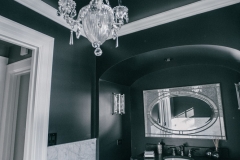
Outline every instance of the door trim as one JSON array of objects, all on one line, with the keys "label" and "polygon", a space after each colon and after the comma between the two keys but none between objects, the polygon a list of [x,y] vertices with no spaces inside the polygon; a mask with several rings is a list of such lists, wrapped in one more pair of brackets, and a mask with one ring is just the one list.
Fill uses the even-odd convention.
[{"label": "door trim", "polygon": [[29,58],[24,60],[11,64],[7,66],[6,77],[5,87],[4,100],[3,108],[8,108],[8,113],[12,113],[7,116],[5,118],[8,122],[6,126],[4,127],[8,128],[5,131],[6,135],[10,135],[7,137],[11,143],[5,144],[6,145],[11,145],[9,146],[5,146],[5,148],[11,148],[5,151],[6,156],[5,158],[9,160],[13,160],[14,156],[14,150],[16,131],[17,116],[18,108],[19,89],[20,85],[20,76],[25,74],[30,73],[31,67],[31,58]]},{"label": "door trim", "polygon": [[[23,160],[47,160],[47,145],[48,131],[50,99],[51,83],[52,69],[52,65],[54,42],[54,38],[48,36],[1,16],[0,17],[0,39],[29,49],[33,50],[31,66],[31,70],[29,90],[28,104],[26,122],[25,144],[24,149],[24,156]],[[5,146],[11,146],[11,140],[9,140],[8,129],[6,129],[5,125],[11,124],[11,118],[9,121],[9,108],[4,107],[0,109],[2,112],[0,118],[1,118],[0,125],[0,160],[7,160],[6,150],[8,153],[10,149]]]}]

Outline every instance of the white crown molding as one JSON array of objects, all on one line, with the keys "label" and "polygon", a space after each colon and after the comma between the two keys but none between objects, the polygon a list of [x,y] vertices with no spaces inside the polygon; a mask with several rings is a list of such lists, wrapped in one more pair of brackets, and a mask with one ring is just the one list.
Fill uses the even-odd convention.
[{"label": "white crown molding", "polygon": [[[57,10],[49,5],[40,0],[16,0],[14,1],[18,2],[23,5],[27,7],[44,16],[52,20],[69,29],[71,29],[70,27],[63,18],[62,16],[57,16]],[[81,32],[83,37],[85,37],[83,30]],[[74,31],[76,31],[76,28],[74,28]]]},{"label": "white crown molding", "polygon": [[[28,104],[26,122],[25,139],[24,152],[24,156],[23,160],[47,160],[47,150],[48,128],[49,117],[50,99],[51,84],[52,70],[52,65],[54,42],[53,38],[29,28],[20,24],[10,20],[4,17],[0,16],[0,39],[29,49],[33,50],[31,62],[30,79],[28,100]],[[11,114],[12,106],[6,107],[8,105],[4,105],[1,110],[0,108],[1,113],[0,118],[0,128],[2,128],[0,131],[0,160],[6,160],[10,153],[11,149],[11,134],[13,130],[10,125],[13,121]],[[6,100],[2,103],[6,104],[8,103]]]},{"label": "white crown molding", "polygon": [[[240,0],[202,0],[177,8],[161,13],[142,19],[133,22],[125,25],[122,28],[119,32],[119,36],[121,36],[136,32],[157,26],[188,17],[203,13],[224,7],[238,3],[240,3]],[[64,26],[65,27],[70,28],[67,24],[63,19],[63,18],[57,16],[56,12],[58,11],[40,0],[14,0],[33,10],[39,13]]]},{"label": "white crown molding", "polygon": [[29,8],[46,17],[64,26],[65,27],[70,29],[70,27],[65,21],[62,17],[57,16],[57,11],[56,9],[52,7],[40,0],[16,0],[14,1],[18,2],[23,5]]},{"label": "white crown molding", "polygon": [[121,36],[136,32],[150,28],[160,25],[164,24],[192,16],[210,11],[224,7],[235,4],[240,2],[240,0],[202,0],[194,3],[177,8],[161,13],[142,19],[125,25],[122,28],[119,32],[119,36]]}]

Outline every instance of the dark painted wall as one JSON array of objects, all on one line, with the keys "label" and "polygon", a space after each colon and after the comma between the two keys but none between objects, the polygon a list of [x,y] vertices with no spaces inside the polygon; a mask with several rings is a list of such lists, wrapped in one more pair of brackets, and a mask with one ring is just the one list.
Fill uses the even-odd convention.
[{"label": "dark painted wall", "polygon": [[21,49],[21,47],[19,46],[15,46],[17,45],[10,47],[9,50],[8,58],[9,58],[8,64],[14,63],[18,61],[20,61],[24,59],[26,59],[32,57],[32,52],[30,49],[29,52],[27,55],[22,56],[20,55]]},{"label": "dark painted wall", "polygon": [[8,57],[9,55],[9,47],[4,45],[3,43],[2,45],[0,40],[0,56],[4,57]]},{"label": "dark painted wall", "polygon": [[[131,153],[131,131],[130,126],[131,128],[130,121],[130,87],[117,84],[105,81],[100,80],[99,83],[99,160],[125,160],[130,159]],[[126,108],[126,114],[122,115],[112,115],[112,111],[113,97],[112,93],[118,93],[125,94]],[[117,145],[117,140],[122,138],[122,145]]]},{"label": "dark painted wall", "polygon": [[226,141],[220,141],[220,147],[228,147],[230,150],[230,156],[233,158],[240,158],[240,153],[238,148],[240,140],[240,110],[237,109],[238,107],[235,89],[234,84],[235,83],[240,81],[240,74],[237,72],[224,67],[207,65],[194,65],[192,66],[186,66],[171,68],[151,73],[141,78],[134,83],[131,87],[131,121],[132,137],[131,135],[132,143],[132,154],[135,155],[141,154],[144,150],[145,144],[148,143],[157,143],[163,139],[167,145],[181,145],[187,142],[189,146],[202,146],[206,147],[213,146],[212,140],[192,139],[164,138],[146,138],[144,134],[144,121],[143,96],[142,91],[152,89],[158,89],[187,86],[217,83],[220,83],[221,86],[222,100],[224,112],[225,124],[227,139]]},{"label": "dark painted wall", "polygon": [[32,57],[32,51],[30,50],[28,50],[28,54],[23,56],[20,55],[21,49],[21,47],[16,45],[5,42],[0,40],[0,56],[7,57],[8,59],[8,64],[14,63],[18,61]]},{"label": "dark painted wall", "polygon": [[54,47],[54,52],[52,74],[51,99],[50,106],[49,133],[57,133],[57,144],[77,141],[91,138],[91,108],[93,103],[92,94],[96,94],[92,90],[92,85],[95,81],[95,57],[90,43],[84,38],[80,38],[80,40],[74,42],[74,46],[69,46],[69,30],[62,26],[48,19],[18,3],[12,0],[10,1],[0,1],[0,15],[47,35],[55,38]]},{"label": "dark painted wall", "polygon": [[[115,41],[112,40],[106,41],[102,47],[103,51],[104,52],[102,56],[97,58],[97,73],[99,77],[112,66],[130,57],[140,54],[158,49],[160,49],[177,46],[190,45],[206,44],[211,45],[217,45],[224,46],[240,50],[240,46],[238,42],[240,41],[240,34],[239,30],[240,26],[240,3],[237,4],[208,12],[200,14],[179,20],[169,23],[161,25],[148,29],[137,32],[127,35],[119,37],[119,46],[116,50],[115,45]],[[196,57],[186,58],[185,62],[186,61],[194,61]],[[131,10],[129,10],[129,17],[131,21]],[[163,59],[164,58],[168,58],[168,55],[164,55]],[[180,64],[176,63],[175,66]]]}]

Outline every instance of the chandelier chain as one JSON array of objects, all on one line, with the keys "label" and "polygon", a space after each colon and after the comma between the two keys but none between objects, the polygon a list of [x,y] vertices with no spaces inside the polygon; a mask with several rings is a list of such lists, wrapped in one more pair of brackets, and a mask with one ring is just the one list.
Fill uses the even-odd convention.
[{"label": "chandelier chain", "polygon": [[122,4],[122,0],[118,0],[118,5],[121,6]]}]

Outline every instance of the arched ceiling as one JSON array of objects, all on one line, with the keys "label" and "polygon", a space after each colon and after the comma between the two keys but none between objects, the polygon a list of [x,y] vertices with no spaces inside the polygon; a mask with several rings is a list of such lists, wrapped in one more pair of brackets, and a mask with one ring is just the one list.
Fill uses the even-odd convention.
[{"label": "arched ceiling", "polygon": [[[116,83],[130,86],[133,83],[138,79],[146,75],[155,71],[182,66],[194,67],[194,65],[217,65],[227,67],[240,72],[240,51],[238,50],[226,47],[214,45],[189,45],[185,46],[180,46],[161,49],[156,50],[140,54],[127,59],[116,64],[107,70],[100,78],[109,81]],[[164,61],[167,57],[173,59],[169,62]]]},{"label": "arched ceiling", "polygon": [[[224,52],[222,46],[235,49],[240,51],[240,5],[238,0],[236,0],[237,4],[203,13],[186,18],[177,20],[172,22],[150,28],[137,32],[119,37],[119,47],[115,49],[115,41],[111,40],[106,41],[101,47],[103,51],[103,55],[100,57],[96,57],[96,79],[100,78],[122,84],[130,85],[138,78],[149,72],[152,72],[159,69],[163,69],[185,65],[207,64],[208,65],[222,65],[238,70],[238,57],[228,51]],[[172,0],[164,1],[147,1],[123,0],[123,4],[129,8],[129,12],[130,22],[136,21],[143,18],[196,2],[203,2],[198,0],[184,0],[176,1]],[[89,0],[85,0],[81,1],[76,1],[77,5],[77,10],[89,3]],[[57,1],[53,0],[42,0],[57,9]],[[94,50],[89,43],[85,52],[92,54]],[[166,63],[162,60],[168,57],[172,57],[173,61]],[[117,6],[117,0],[115,1],[110,1],[111,6]],[[223,3],[229,2],[234,0],[222,0]]]},{"label": "arched ceiling", "polygon": [[[176,21],[149,29],[123,36],[119,38],[119,47],[115,48],[115,42],[111,40],[105,42],[102,47],[103,53],[102,57],[97,57],[97,77],[111,81],[118,82],[122,84],[130,85],[136,78],[142,76],[153,68],[157,67],[163,69],[169,67],[178,67],[179,65],[206,64],[212,64],[229,66],[233,68],[237,65],[238,59],[236,59],[230,54],[220,54],[217,52],[223,52],[219,49],[205,48],[190,47],[186,48],[186,46],[202,45],[223,46],[235,49],[240,51],[240,4],[238,4],[205,13]],[[163,58],[172,57],[173,61],[169,63],[164,63]],[[120,67],[115,67],[121,62],[126,63]],[[105,73],[112,72],[112,77],[111,77]],[[135,66],[136,62],[139,68],[138,70]],[[132,72],[135,70],[141,73]],[[127,74],[122,73],[122,69]],[[150,56],[155,56],[158,58],[152,57],[147,57]],[[131,71],[129,75],[128,68]]]}]

